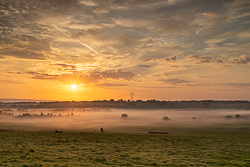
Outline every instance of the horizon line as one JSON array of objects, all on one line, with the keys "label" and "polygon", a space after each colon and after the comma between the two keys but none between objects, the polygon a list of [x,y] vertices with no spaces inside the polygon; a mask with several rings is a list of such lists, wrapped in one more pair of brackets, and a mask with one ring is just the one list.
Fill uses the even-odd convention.
[{"label": "horizon line", "polygon": [[100,101],[112,101],[112,100],[116,101],[123,100],[124,102],[127,101],[133,101],[135,102],[139,100],[140,101],[146,101],[150,100],[161,101],[246,101],[250,102],[250,100],[238,100],[240,99],[236,100],[237,99],[233,100],[232,99],[228,100],[224,99],[225,100],[220,99],[222,100],[215,99],[217,100],[211,99],[201,99],[197,100],[193,99],[185,100],[159,100],[155,99],[151,98],[153,99],[141,100],[142,99],[133,100],[127,99],[129,100],[123,99],[117,99],[119,100],[112,99],[106,100],[108,99],[97,100],[99,99],[95,100],[49,100],[33,99],[27,99],[11,98],[0,98],[0,102],[78,102],[85,101],[89,102]]}]

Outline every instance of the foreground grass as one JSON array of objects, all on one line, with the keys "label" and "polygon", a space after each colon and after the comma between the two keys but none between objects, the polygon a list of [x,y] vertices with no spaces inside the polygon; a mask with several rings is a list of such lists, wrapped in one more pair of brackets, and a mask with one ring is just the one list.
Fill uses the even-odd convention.
[{"label": "foreground grass", "polygon": [[166,135],[141,133],[141,134],[122,133],[66,132],[61,133],[47,132],[0,132],[0,166],[103,166],[107,165],[114,166],[250,166],[250,134],[245,133],[233,134],[170,134]]}]

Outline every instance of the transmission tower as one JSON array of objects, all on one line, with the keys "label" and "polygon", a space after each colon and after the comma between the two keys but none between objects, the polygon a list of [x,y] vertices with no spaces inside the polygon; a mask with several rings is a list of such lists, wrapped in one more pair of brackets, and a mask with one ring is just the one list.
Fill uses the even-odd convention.
[{"label": "transmission tower", "polygon": [[132,102],[133,100],[133,98],[134,92],[132,92],[130,93],[131,99]]}]

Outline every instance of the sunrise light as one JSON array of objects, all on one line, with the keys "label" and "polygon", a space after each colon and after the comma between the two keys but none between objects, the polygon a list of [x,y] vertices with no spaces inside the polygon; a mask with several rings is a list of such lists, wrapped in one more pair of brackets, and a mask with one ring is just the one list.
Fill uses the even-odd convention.
[{"label": "sunrise light", "polygon": [[[166,0],[144,1],[104,1],[88,0],[60,1],[42,1],[36,0],[30,1],[16,0],[0,1],[1,11],[0,35],[0,99],[28,99],[64,101],[74,100],[83,101],[106,99],[130,99],[130,91],[135,93],[134,100],[146,100],[150,99],[167,100],[250,100],[250,83],[249,78],[250,68],[250,54],[249,19],[248,14],[249,0],[223,0],[217,1],[197,0]],[[23,23],[28,20],[28,24]]]},{"label": "sunrise light", "polygon": [[74,91],[77,87],[77,85],[76,84],[72,85],[71,86],[71,87]]}]

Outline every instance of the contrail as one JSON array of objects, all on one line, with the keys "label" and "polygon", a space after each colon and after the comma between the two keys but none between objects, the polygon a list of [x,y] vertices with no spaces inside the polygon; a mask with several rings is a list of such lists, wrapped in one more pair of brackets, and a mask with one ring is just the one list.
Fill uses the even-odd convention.
[{"label": "contrail", "polygon": [[[76,41],[80,43],[82,45],[86,47],[95,53],[98,54],[98,52],[94,50],[94,49],[87,45],[83,43],[77,39]],[[69,38],[72,39],[72,38],[68,32],[63,31],[56,27],[55,26],[56,29],[64,34]]]},{"label": "contrail", "polygon": [[94,49],[87,45],[83,43],[78,40],[77,40],[80,44],[86,47],[95,53],[98,54],[98,52],[94,50]]}]

